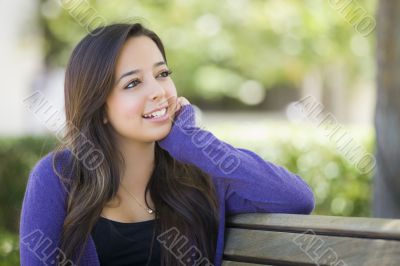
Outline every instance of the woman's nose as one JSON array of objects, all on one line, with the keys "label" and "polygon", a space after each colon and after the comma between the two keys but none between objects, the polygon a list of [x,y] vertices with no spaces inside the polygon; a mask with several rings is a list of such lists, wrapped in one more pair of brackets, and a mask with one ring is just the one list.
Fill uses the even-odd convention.
[{"label": "woman's nose", "polygon": [[149,84],[149,88],[151,91],[149,95],[149,97],[152,101],[153,100],[157,98],[164,98],[165,93],[165,89],[155,80],[154,80]]}]

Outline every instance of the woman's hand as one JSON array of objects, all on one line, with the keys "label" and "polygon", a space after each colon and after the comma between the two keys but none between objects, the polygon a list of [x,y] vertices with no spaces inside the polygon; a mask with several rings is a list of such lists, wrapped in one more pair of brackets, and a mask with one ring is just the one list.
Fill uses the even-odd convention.
[{"label": "woman's hand", "polygon": [[188,135],[183,132],[188,128],[190,129],[195,126],[195,115],[194,108],[186,98],[174,96],[168,99],[169,105],[168,111],[169,115],[172,120],[172,124],[170,132],[162,139],[157,141],[158,145],[163,149],[167,151],[176,159],[183,159],[180,154],[181,154],[183,147],[181,144],[182,138],[186,138]]},{"label": "woman's hand", "polygon": [[173,118],[175,121],[175,118],[182,106],[190,104],[190,102],[184,97],[178,97],[173,99],[174,101],[173,105],[171,106],[175,107],[173,109],[174,115],[173,113]]}]

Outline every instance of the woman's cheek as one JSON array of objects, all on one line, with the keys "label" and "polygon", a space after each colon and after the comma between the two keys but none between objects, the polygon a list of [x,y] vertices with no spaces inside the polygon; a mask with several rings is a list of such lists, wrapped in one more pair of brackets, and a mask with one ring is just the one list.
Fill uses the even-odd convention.
[{"label": "woman's cheek", "polygon": [[117,104],[116,105],[122,115],[130,118],[140,116],[143,114],[144,110],[143,111],[144,106],[141,102],[139,98],[140,97],[131,97],[131,95],[121,95]]},{"label": "woman's cheek", "polygon": [[171,97],[172,96],[177,96],[177,92],[174,82],[171,80],[169,80],[169,83],[166,88],[167,96]]},{"label": "woman's cheek", "polygon": [[142,105],[136,104],[131,104],[126,108],[127,116],[132,118],[140,116],[141,117],[144,112]]}]

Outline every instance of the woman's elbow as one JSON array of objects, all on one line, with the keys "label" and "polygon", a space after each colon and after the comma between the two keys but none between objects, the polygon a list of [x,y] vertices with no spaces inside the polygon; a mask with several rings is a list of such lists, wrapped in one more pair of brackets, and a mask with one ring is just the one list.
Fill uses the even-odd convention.
[{"label": "woman's elbow", "polygon": [[297,210],[299,214],[311,214],[315,207],[315,198],[313,193],[310,188],[304,191],[304,192],[299,198],[297,202],[295,203],[297,206]]}]

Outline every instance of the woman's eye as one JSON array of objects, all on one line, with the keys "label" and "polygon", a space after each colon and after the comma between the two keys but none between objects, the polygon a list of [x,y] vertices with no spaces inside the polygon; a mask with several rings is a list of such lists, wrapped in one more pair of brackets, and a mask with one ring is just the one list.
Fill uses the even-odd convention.
[{"label": "woman's eye", "polygon": [[163,77],[167,77],[172,74],[172,71],[168,70],[169,71],[164,71],[159,74]]},{"label": "woman's eye", "polygon": [[134,81],[129,82],[125,88],[126,89],[132,88],[136,86],[136,85],[140,83],[139,80],[132,80]]},{"label": "woman's eye", "polygon": [[[137,79],[135,80],[134,80],[128,83],[125,87],[125,89],[129,89],[134,87],[140,83],[141,82]],[[164,78],[167,77],[172,74],[172,71],[168,70],[169,71],[164,71],[159,74],[159,76],[164,77]]]}]

